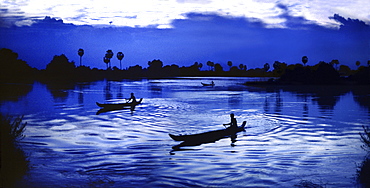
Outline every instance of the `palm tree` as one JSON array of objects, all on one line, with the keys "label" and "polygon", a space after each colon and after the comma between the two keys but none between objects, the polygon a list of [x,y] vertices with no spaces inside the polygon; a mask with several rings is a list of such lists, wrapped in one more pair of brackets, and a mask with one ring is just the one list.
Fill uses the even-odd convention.
[{"label": "palm tree", "polygon": [[108,64],[110,63],[110,59],[106,56],[103,58],[104,63],[106,63],[107,67],[107,71],[108,69]]},{"label": "palm tree", "polygon": [[105,57],[109,59],[109,67],[111,67],[110,63],[110,59],[113,57],[114,53],[113,54],[112,50],[107,50],[105,56]]},{"label": "palm tree", "polygon": [[270,69],[270,65],[267,63],[264,64],[264,69],[266,72]]},{"label": "palm tree", "polygon": [[231,68],[233,63],[231,62],[233,61],[228,61],[227,64],[229,67],[229,71]]},{"label": "palm tree", "polygon": [[275,70],[279,70],[281,67],[281,63],[279,61],[275,61],[273,64],[274,71]]},{"label": "palm tree", "polygon": [[356,61],[356,66],[359,67],[361,63],[360,61]]},{"label": "palm tree", "polygon": [[330,62],[330,63],[333,67],[335,64],[335,69],[337,70],[339,62],[339,60],[335,59]]},{"label": "palm tree", "polygon": [[206,65],[207,64],[208,67],[209,65],[211,71],[212,69],[213,71],[214,64],[215,63],[211,61],[207,61]]},{"label": "palm tree", "polygon": [[82,66],[82,56],[84,55],[84,51],[81,47],[78,51],[78,55],[80,56],[80,66]]},{"label": "palm tree", "polygon": [[240,64],[239,67],[240,70],[243,70],[244,66],[243,64]]},{"label": "palm tree", "polygon": [[214,70],[215,64],[216,63],[212,62],[210,64],[212,68],[212,70]]},{"label": "palm tree", "polygon": [[118,52],[117,55],[118,60],[119,58],[120,64],[120,69],[122,70],[121,60],[124,58],[124,54],[122,52]]},{"label": "palm tree", "polygon": [[304,65],[305,67],[305,65],[308,61],[308,57],[307,56],[303,56],[302,58],[302,62]]}]

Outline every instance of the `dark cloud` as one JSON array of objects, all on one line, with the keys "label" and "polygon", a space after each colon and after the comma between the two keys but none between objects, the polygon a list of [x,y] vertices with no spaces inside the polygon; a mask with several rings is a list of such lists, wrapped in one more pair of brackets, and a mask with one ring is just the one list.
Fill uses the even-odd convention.
[{"label": "dark cloud", "polygon": [[[122,62],[126,67],[138,64],[147,68],[147,62],[154,59],[161,59],[166,64],[190,65],[196,62],[205,63],[210,60],[225,66],[227,61],[231,61],[235,64],[245,63],[249,68],[262,67],[264,63],[272,63],[277,60],[292,64],[301,62],[301,57],[305,55],[309,57],[309,64],[315,64],[321,61],[330,61],[337,58],[341,64],[347,64],[354,68],[357,60],[364,62],[369,59],[369,44],[370,38],[368,30],[369,26],[360,20],[346,19],[336,14],[331,18],[342,24],[341,29],[326,28],[315,24],[302,17],[297,17],[290,15],[289,8],[283,5],[278,5],[284,12],[279,16],[285,19],[287,28],[266,28],[266,24],[261,20],[253,18],[247,19],[243,17],[225,17],[215,14],[208,14],[190,13],[185,15],[187,19],[172,20],[173,29],[114,27],[96,28],[88,25],[80,26],[65,23],[60,19],[46,17],[41,20],[35,20],[33,25],[20,27],[0,28],[0,47],[10,48],[19,54],[20,58],[26,61],[32,66],[39,68],[45,68],[54,55],[64,54],[71,60],[78,61],[79,57],[76,51],[80,48],[84,48],[83,64],[93,67],[106,68],[102,59],[106,50],[111,49],[115,53],[121,51],[126,55]],[[119,61],[113,58],[112,63],[117,66]]]},{"label": "dark cloud", "polygon": [[293,16],[288,6],[283,4],[277,4],[277,7],[284,11],[279,15],[278,14],[278,18],[282,18],[285,19],[285,25],[287,28],[294,29],[302,29],[311,28],[315,27],[317,29],[320,27],[312,21],[308,20],[305,18],[301,16]]},{"label": "dark cloud", "polygon": [[32,26],[34,27],[47,28],[57,28],[64,27],[73,26],[73,24],[65,24],[62,19],[52,18],[50,16],[46,16],[44,19],[40,20],[35,20],[35,21]]},{"label": "dark cloud", "polygon": [[0,27],[11,27],[16,26],[16,24],[21,22],[29,24],[31,24],[31,18],[27,17],[24,16],[24,12],[17,9],[10,10],[6,8],[1,8],[0,11]]},{"label": "dark cloud", "polygon": [[0,9],[0,27],[11,27],[17,19],[18,20],[19,20],[23,18],[22,16],[10,16],[8,15],[9,11],[9,10],[5,8],[1,8],[3,9]]},{"label": "dark cloud", "polygon": [[363,21],[356,19],[347,18],[347,19],[343,17],[338,14],[336,14],[332,17],[328,17],[331,19],[332,19],[341,24],[340,29],[346,30],[346,29],[350,30],[365,31],[370,31],[370,26],[368,25]]}]

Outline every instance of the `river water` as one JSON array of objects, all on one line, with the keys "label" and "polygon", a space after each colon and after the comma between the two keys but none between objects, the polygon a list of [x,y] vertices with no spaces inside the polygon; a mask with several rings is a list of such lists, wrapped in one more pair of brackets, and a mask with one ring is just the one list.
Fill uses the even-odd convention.
[{"label": "river water", "polygon": [[[191,78],[109,81],[103,81],[65,85],[45,85],[37,82],[31,85],[5,85],[17,94],[2,96],[1,113],[13,115],[25,115],[23,120],[27,125],[22,147],[29,156],[31,168],[19,185],[30,187],[134,187],[138,186],[155,187],[294,187],[307,182],[328,187],[355,187],[356,166],[363,161],[366,153],[361,147],[359,132],[363,132],[362,125],[370,125],[369,88],[364,86],[349,87],[329,86],[298,86],[271,88],[245,86],[240,83],[260,78]],[[171,148],[180,143],[171,139],[168,134],[188,134],[205,132],[224,128],[222,124],[230,122],[229,113],[234,113],[239,123],[247,121],[246,131],[237,133],[236,143],[229,138],[224,138],[213,143],[182,147],[177,150]],[[124,102],[133,91],[137,98],[144,98],[142,104],[138,105],[134,111],[127,109],[96,114],[100,108],[94,102],[105,103]],[[200,82],[209,83],[215,81],[215,87],[203,87]]]}]

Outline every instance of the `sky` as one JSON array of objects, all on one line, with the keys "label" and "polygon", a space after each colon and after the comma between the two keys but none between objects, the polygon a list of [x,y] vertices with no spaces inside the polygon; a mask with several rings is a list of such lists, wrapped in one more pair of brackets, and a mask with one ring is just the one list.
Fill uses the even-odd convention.
[{"label": "sky", "polygon": [[162,60],[165,65],[176,64],[182,66],[189,66],[196,62],[205,64],[208,60],[223,65],[224,70],[228,70],[226,65],[227,61],[232,61],[234,65],[245,64],[249,68],[261,68],[266,62],[271,64],[275,61],[285,62],[289,64],[301,63],[302,56],[308,56],[308,65],[313,65],[321,61],[329,62],[334,59],[338,59],[340,63],[356,68],[355,62],[359,60],[363,66],[370,58],[370,0],[329,0],[325,1],[315,0],[240,0],[223,1],[219,0],[138,0],[134,1],[116,0],[55,0],[51,1],[37,0],[0,0],[0,48],[8,48],[18,53],[20,59],[24,60],[30,65],[39,69],[44,69],[54,56],[64,54],[72,61],[79,65],[78,48],[84,49],[85,53],[82,59],[82,65],[104,69],[106,66],[102,59],[109,48],[114,52],[114,57],[111,61],[113,66],[119,67],[119,61],[116,57],[116,52],[122,52],[126,55],[122,61],[124,67],[139,65],[147,67],[147,62],[156,59]]}]

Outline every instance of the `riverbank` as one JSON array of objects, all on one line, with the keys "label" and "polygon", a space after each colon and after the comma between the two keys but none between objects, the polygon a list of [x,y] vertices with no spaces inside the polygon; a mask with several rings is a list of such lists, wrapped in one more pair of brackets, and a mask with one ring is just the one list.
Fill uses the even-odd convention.
[{"label": "riverbank", "polygon": [[19,143],[24,137],[23,133],[25,129],[26,123],[22,123],[22,117],[12,118],[8,116],[4,116],[0,113],[0,137],[1,143],[0,158],[1,164],[0,169],[0,187],[16,187],[16,183],[24,177],[29,168],[29,163],[28,156],[24,152],[21,147]]},{"label": "riverbank", "polygon": [[330,64],[324,63],[320,63],[317,69],[312,69],[305,67],[297,67],[291,70],[287,70],[280,78],[271,78],[267,81],[259,82],[247,82],[243,85],[252,86],[274,86],[297,85],[370,85],[370,67],[365,67],[360,70],[354,74],[345,77],[340,75]]},{"label": "riverbank", "polygon": [[247,65],[232,66],[232,61],[229,65],[229,70],[224,70],[220,63],[216,63],[206,62],[209,67],[206,71],[202,63],[196,62],[189,66],[180,66],[175,64],[169,65],[165,65],[161,60],[157,59],[148,62],[148,67],[144,67],[137,65],[122,69],[115,67],[109,67],[105,70],[94,68],[87,66],[76,66],[74,61],[69,61],[65,54],[59,55],[55,55],[45,69],[39,70],[31,67],[24,61],[18,59],[18,54],[9,49],[0,49],[0,82],[7,83],[31,83],[35,81],[46,83],[55,82],[55,83],[64,82],[88,82],[102,80],[120,80],[125,79],[156,78],[193,77],[279,77],[279,79],[273,79],[266,83],[246,83],[255,85],[260,84],[329,84],[370,84],[370,67],[360,66],[356,70],[352,70],[347,66],[343,65],[335,69],[333,63],[326,63],[322,61],[313,66],[305,66],[301,64],[293,64],[289,65],[276,61],[272,64],[273,70],[270,70],[270,66],[267,62],[263,68],[257,68],[247,69]]}]

